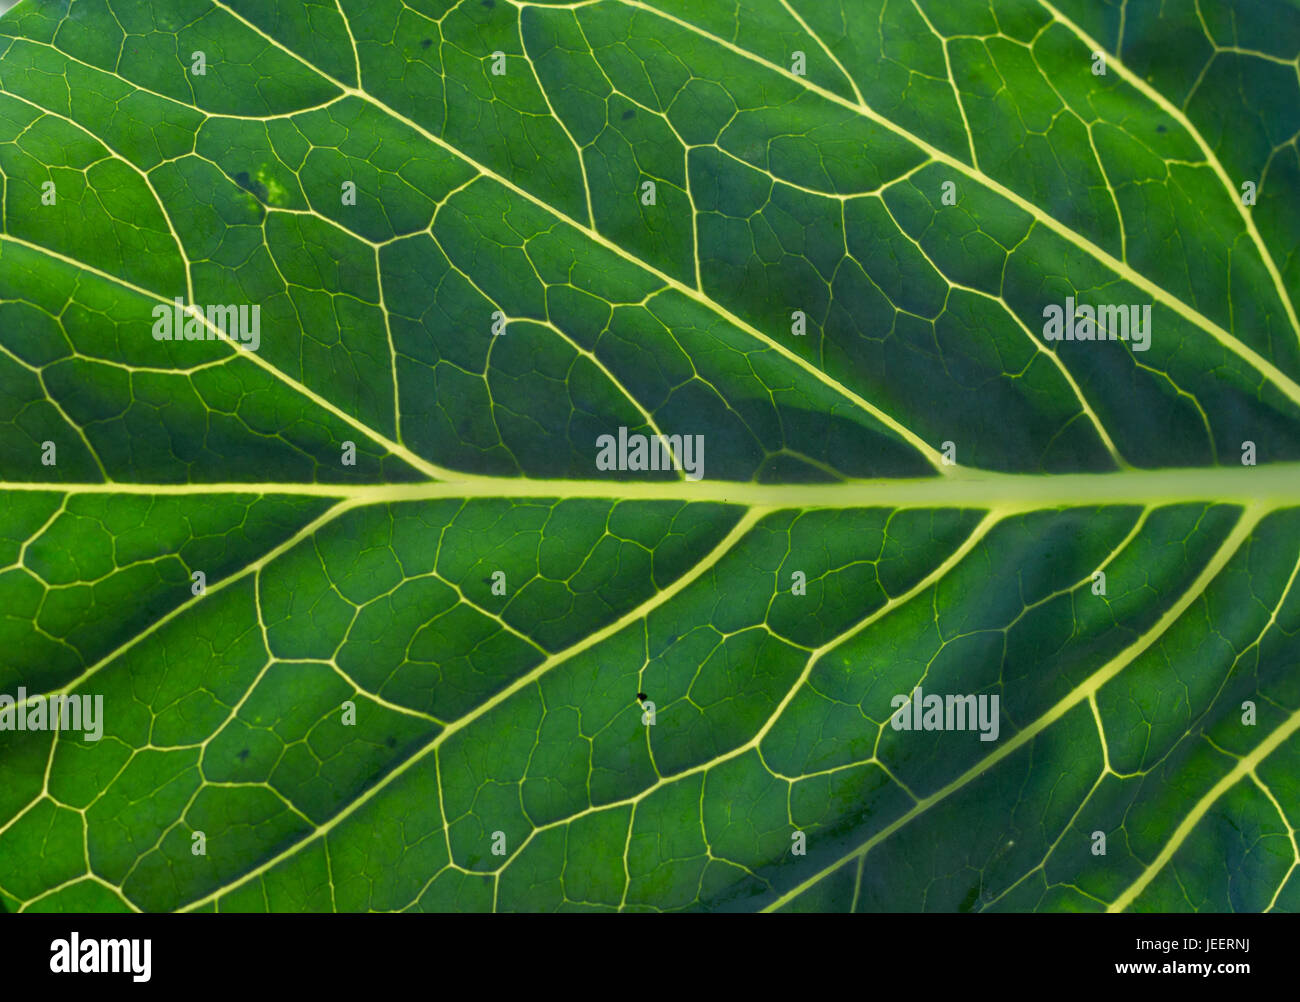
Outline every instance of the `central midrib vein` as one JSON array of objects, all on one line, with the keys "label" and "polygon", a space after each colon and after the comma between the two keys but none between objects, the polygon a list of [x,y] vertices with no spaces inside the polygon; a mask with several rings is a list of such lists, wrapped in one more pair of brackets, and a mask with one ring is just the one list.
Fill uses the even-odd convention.
[{"label": "central midrib vein", "polygon": [[363,504],[460,498],[605,498],[613,500],[644,500],[717,502],[759,508],[869,507],[1051,507],[1120,504],[1154,505],[1201,502],[1258,503],[1274,508],[1300,506],[1300,461],[1257,466],[1184,468],[1096,473],[1040,474],[1006,474],[951,467],[949,477],[855,480],[834,483],[770,484],[711,479],[695,481],[601,480],[509,478],[468,475],[447,480],[386,484],[331,484],[283,482],[161,483],[112,483],[0,482],[0,491],[48,492],[58,494],[94,494],[210,496],[220,494],[317,496]]}]

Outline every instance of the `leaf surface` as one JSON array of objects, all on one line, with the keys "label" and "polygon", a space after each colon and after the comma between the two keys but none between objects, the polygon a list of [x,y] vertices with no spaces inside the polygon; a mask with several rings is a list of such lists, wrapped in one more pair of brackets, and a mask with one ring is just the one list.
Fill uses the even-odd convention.
[{"label": "leaf surface", "polygon": [[[907,0],[590,0],[574,3],[485,0],[25,0],[0,18],[0,564],[0,693],[103,697],[103,734],[0,729],[0,903],[11,910],[1289,910],[1300,907],[1300,588],[1300,9],[1293,0]],[[155,317],[176,302],[259,306],[261,343],[154,338]],[[1047,340],[1044,308],[1065,303],[1150,307],[1149,340]],[[914,691],[997,698],[997,731],[897,729],[890,715]],[[597,438],[702,435],[702,472],[599,468]]]}]

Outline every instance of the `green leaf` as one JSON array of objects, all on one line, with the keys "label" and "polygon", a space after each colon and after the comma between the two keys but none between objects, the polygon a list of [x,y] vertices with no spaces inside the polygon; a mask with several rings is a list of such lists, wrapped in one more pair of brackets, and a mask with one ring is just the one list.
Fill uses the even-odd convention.
[{"label": "green leaf", "polygon": [[[1291,910],[1300,907],[1300,320],[1300,6],[1293,0],[913,0],[590,0],[574,3],[510,0],[25,0],[0,18],[0,645],[0,775],[0,908],[35,910]],[[1051,310],[1133,306],[1126,338],[1108,311],[1100,340],[1051,340]],[[599,439],[617,459],[636,436],[677,436],[661,468],[607,468]],[[257,337],[215,338],[223,307],[258,309]],[[72,696],[97,722],[49,729],[54,696]],[[175,300],[202,316],[166,340]]]}]

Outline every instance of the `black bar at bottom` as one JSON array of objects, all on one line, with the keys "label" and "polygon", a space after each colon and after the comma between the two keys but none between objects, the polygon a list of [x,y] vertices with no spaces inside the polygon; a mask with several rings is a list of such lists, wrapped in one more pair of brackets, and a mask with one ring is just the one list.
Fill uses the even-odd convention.
[{"label": "black bar at bottom", "polygon": [[1290,980],[1300,923],[1295,915],[748,915],[617,916],[601,915],[292,915],[288,914],[100,915],[24,914],[0,918],[0,957],[6,987],[104,984],[127,989],[288,987],[374,990],[393,979],[424,979],[433,992],[469,978],[488,992],[513,987],[535,992],[541,983],[577,994],[600,993],[637,983],[726,982],[729,992],[748,982],[772,992],[777,968],[813,992],[821,978],[855,972],[864,989],[875,982],[873,972],[912,973],[929,989],[970,988],[972,975],[1008,984],[1032,976],[1040,987],[1157,980],[1180,986],[1196,980],[1224,988]]}]

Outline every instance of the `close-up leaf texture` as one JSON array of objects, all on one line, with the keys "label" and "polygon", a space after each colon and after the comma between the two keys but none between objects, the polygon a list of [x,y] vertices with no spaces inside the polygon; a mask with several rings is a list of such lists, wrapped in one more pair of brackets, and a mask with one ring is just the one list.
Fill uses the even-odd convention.
[{"label": "close-up leaf texture", "polygon": [[[1300,1],[1267,0],[23,0],[0,18],[0,907],[7,911],[1300,911]],[[102,708],[95,734],[34,717],[65,695]],[[257,339],[216,336],[213,308],[257,322]],[[1095,338],[1052,336],[1053,309],[1071,327],[1095,310]],[[921,723],[925,696],[948,699],[948,718]],[[636,441],[663,444],[665,463],[637,462]]]}]

